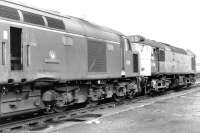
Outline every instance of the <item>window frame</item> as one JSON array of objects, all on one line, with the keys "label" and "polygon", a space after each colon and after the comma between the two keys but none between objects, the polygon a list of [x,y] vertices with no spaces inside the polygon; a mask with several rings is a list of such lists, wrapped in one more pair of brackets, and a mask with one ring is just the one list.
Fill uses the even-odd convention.
[{"label": "window frame", "polygon": [[[34,13],[28,11],[20,10],[23,16],[23,22],[25,23],[34,24],[32,25],[46,26],[45,22],[42,15],[41,15]],[[43,23],[37,23],[36,21],[36,23],[32,21],[31,23],[30,19],[29,17],[29,21],[27,21],[26,15],[29,16],[33,15],[31,16],[35,17],[39,17],[37,18],[42,20],[39,20]]]},{"label": "window frame", "polygon": [[[64,30],[62,31],[66,30],[66,27],[64,21],[61,19],[57,19],[52,17],[44,16],[46,20],[47,24],[47,27],[50,28],[56,29],[59,30]],[[63,23],[62,24],[62,26],[60,27],[55,27],[57,26],[53,27],[55,26],[50,26],[50,22],[49,24],[50,20],[53,20],[55,23],[55,21]]]},{"label": "window frame", "polygon": [[[17,15],[16,19],[11,17],[6,17],[6,15],[4,16],[0,16],[2,18],[8,19],[16,21],[20,21],[21,19],[20,15],[18,11],[18,9],[11,7],[3,5],[0,5],[0,7],[3,7],[5,12],[3,13],[8,12],[9,8],[10,9],[14,11],[15,9],[16,13],[15,11],[16,15],[15,13],[14,16]],[[13,11],[12,13],[14,13]],[[10,15],[9,14],[9,16],[10,16]]]}]

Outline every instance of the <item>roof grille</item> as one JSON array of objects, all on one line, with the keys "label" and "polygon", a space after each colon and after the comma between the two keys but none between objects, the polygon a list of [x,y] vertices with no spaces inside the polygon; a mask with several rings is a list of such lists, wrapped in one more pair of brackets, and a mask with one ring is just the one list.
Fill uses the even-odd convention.
[{"label": "roof grille", "polygon": [[93,40],[88,39],[88,72],[107,72],[106,53],[106,43],[104,42]]}]

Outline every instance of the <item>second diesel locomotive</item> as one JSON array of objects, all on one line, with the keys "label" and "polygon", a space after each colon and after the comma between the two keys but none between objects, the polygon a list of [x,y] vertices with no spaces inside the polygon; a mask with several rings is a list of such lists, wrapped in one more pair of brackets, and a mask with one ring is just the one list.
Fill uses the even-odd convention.
[{"label": "second diesel locomotive", "polygon": [[[45,109],[46,112],[61,112],[71,105],[79,103],[84,103],[97,102],[106,98],[112,98],[117,101],[120,97],[133,97],[138,94],[151,92],[163,88],[167,88],[183,80],[185,85],[192,81],[195,70],[188,65],[194,64],[194,61],[190,62],[190,60],[194,60],[194,54],[174,52],[175,47],[155,42],[149,43],[149,39],[144,39],[137,42],[117,31],[91,23],[81,19],[69,16],[64,16],[52,12],[46,11],[20,4],[7,1],[0,1],[0,38],[1,42],[0,53],[0,71],[1,75],[0,80],[0,117],[4,117]],[[168,71],[167,64],[175,58],[188,59],[184,62],[188,68],[183,71],[179,72],[177,68],[180,62],[174,62],[172,71]],[[163,59],[166,53],[172,54],[174,58],[170,60]],[[162,54],[161,50],[166,51]],[[182,80],[175,81],[177,78]],[[170,50],[166,52],[168,47]]]},{"label": "second diesel locomotive", "polygon": [[147,86],[149,86],[146,93],[156,92],[161,91],[163,91],[167,89],[172,88],[183,86],[190,86],[188,85],[194,84],[195,80],[196,64],[195,59],[195,54],[192,52],[188,50],[187,51],[183,49],[175,47],[165,43],[154,41],[155,40],[145,39],[144,37],[137,35],[133,36],[129,36],[131,43],[133,51],[135,51],[139,52],[140,58],[140,76],[146,77],[147,81]]}]

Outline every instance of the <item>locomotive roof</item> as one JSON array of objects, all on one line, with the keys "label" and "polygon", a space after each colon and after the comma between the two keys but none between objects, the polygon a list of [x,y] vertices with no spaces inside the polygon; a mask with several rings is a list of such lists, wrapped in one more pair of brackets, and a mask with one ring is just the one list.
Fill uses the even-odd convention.
[{"label": "locomotive roof", "polygon": [[171,50],[174,52],[183,54],[187,54],[187,53],[184,49],[172,46],[171,45]]},{"label": "locomotive roof", "polygon": [[147,39],[142,36],[138,35],[134,35],[136,36],[129,36],[131,42],[136,43],[144,44],[147,45],[158,48],[165,49],[169,49],[174,52],[177,53],[183,54],[187,54],[187,51],[181,48],[176,47],[168,44],[166,43],[159,42],[154,40]]},{"label": "locomotive roof", "polygon": [[[120,40],[119,35],[123,35],[123,34],[119,32],[106,27],[95,24],[82,19],[70,16],[62,15],[60,13],[53,11],[49,11],[41,9],[40,9],[30,6],[21,3],[17,3],[6,0],[0,0],[0,5],[1,5],[13,8],[21,11],[25,11],[39,15],[47,17],[49,17],[60,20],[61,21],[64,23],[65,30],[62,30],[67,33],[71,33],[75,34],[82,35],[99,39],[111,41],[120,43]],[[46,26],[45,26],[45,28],[50,28]],[[61,30],[59,29],[54,29],[57,30]],[[42,25],[38,25],[36,26],[40,26]],[[23,21],[18,21],[21,22]]]},{"label": "locomotive roof", "polygon": [[77,22],[83,27],[85,35],[88,36],[92,36],[96,38],[102,38],[103,36],[103,39],[112,39],[113,41],[120,42],[120,40],[119,36],[123,35],[122,33],[117,31],[104,26],[101,26],[94,23],[92,23],[86,20],[74,17],[71,17],[71,19]]}]

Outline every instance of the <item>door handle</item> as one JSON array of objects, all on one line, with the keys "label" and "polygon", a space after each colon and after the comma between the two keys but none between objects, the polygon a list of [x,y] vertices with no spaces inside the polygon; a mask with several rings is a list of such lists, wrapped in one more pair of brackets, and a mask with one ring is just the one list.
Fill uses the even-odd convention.
[{"label": "door handle", "polygon": [[6,42],[2,42],[2,65],[5,65],[6,63]]},{"label": "door handle", "polygon": [[26,55],[27,53],[26,57],[27,55],[27,66],[31,65],[30,64],[30,45],[29,44],[26,45],[27,47]]}]

